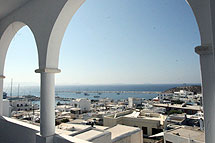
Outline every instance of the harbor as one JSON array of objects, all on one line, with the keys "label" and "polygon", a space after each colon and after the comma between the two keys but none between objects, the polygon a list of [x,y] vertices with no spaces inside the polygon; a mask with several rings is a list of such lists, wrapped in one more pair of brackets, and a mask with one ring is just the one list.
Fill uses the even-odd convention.
[{"label": "harbor", "polygon": [[75,91],[69,90],[71,91],[66,90],[64,91],[58,91],[54,92],[57,94],[62,93],[69,93],[84,94],[86,93],[91,94],[97,94],[102,95],[100,94],[107,93],[116,94],[118,95],[123,93],[127,93],[140,94],[159,94],[162,92],[156,91]]},{"label": "harbor", "polygon": [[[186,87],[180,87],[168,89],[163,92],[159,91],[96,91],[98,90],[92,91],[89,90],[85,91],[69,90],[60,92],[59,91],[55,97],[55,122],[56,128],[61,129],[71,134],[77,130],[83,131],[85,135],[83,128],[94,127],[102,130],[116,128],[117,131],[121,128],[134,128],[131,130],[138,130],[139,133],[142,130],[143,135],[138,135],[139,140],[141,140],[145,143],[158,142],[162,142],[164,137],[164,131],[171,135],[173,129],[178,131],[185,130],[197,133],[201,136],[204,136],[202,120],[204,120],[202,104],[202,95],[200,92],[196,93],[197,86],[188,86]],[[38,126],[40,122],[40,97],[29,95],[23,96],[9,96],[3,101],[9,110],[5,111],[9,117]],[[103,95],[110,95],[111,97],[124,96],[124,97],[116,100],[116,98],[107,98]],[[75,95],[76,98],[59,96],[65,93],[69,95]],[[133,96],[136,94],[142,96],[138,98]],[[146,94],[147,99],[142,97]],[[165,138],[168,140],[169,135]],[[70,128],[74,128],[71,132]],[[132,137],[135,134],[131,134]],[[195,129],[192,127],[195,126]]]}]

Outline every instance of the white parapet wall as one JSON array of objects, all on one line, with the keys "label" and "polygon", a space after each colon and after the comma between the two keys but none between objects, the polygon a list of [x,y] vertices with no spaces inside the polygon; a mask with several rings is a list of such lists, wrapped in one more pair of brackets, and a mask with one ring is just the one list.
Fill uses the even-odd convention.
[{"label": "white parapet wall", "polygon": [[0,120],[0,142],[5,143],[36,143],[36,133],[40,132],[39,131],[39,127],[26,123],[13,119],[5,117],[2,117]]},{"label": "white parapet wall", "polygon": [[3,102],[3,116],[10,117],[11,113],[11,107],[9,101],[10,100],[4,99]]},{"label": "white parapet wall", "polygon": [[[38,126],[27,123],[14,119],[13,119],[6,117],[0,117],[0,143],[36,143],[36,134],[40,133],[39,132],[40,127]],[[54,137],[54,143],[91,143],[91,142],[80,139],[66,135],[65,135],[62,133],[57,133]],[[39,143],[38,141],[37,143]]]}]

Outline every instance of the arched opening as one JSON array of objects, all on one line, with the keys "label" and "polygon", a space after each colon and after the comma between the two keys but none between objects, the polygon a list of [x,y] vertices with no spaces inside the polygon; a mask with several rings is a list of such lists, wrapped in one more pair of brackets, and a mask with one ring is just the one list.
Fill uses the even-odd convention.
[{"label": "arched opening", "polygon": [[[109,84],[128,83],[132,84],[155,83],[200,83],[200,77],[198,57],[193,50],[194,47],[200,44],[200,38],[197,24],[191,9],[185,1],[180,1],[174,2],[170,0],[164,2],[162,1],[156,3],[148,1],[142,1],[136,0],[131,2],[99,1],[86,1],[74,16],[65,34],[61,47],[60,62],[60,66],[62,70],[61,74],[57,75],[57,84],[65,85],[66,84]],[[95,4],[100,6],[95,8]],[[151,64],[148,63],[149,59]]]},{"label": "arched opening", "polygon": [[[8,96],[11,96],[12,91],[12,96],[34,95],[39,96],[39,75],[35,74],[34,70],[38,68],[38,59],[37,48],[33,33],[31,31],[29,27],[25,25],[17,31],[14,36],[10,43],[5,62],[5,68],[4,72],[6,77],[4,81],[4,89],[8,94]],[[13,87],[11,91],[11,83]],[[13,81],[10,80],[13,79]]]},{"label": "arched opening", "polygon": [[[21,96],[28,95],[29,93],[23,86],[29,86],[32,81],[34,80],[34,84],[38,85],[38,78],[33,78],[37,75],[33,75],[35,67],[34,68],[34,69],[30,69],[27,67],[31,67],[37,65],[35,64],[37,60],[32,59],[34,58],[37,59],[37,54],[35,54],[34,50],[31,50],[32,47],[35,47],[35,51],[37,49],[36,46],[35,42],[34,37],[31,31],[24,23],[20,22],[13,22],[13,23],[9,25],[1,36],[0,43],[0,51],[1,55],[0,60],[1,65],[0,66],[0,72],[2,76],[2,77],[6,75],[6,79],[4,81],[4,87],[3,84],[3,80],[1,77],[0,88],[1,95],[3,91],[7,92],[7,94],[3,94],[9,96],[9,97],[3,96],[9,100],[1,101],[1,115],[10,116],[14,113],[9,110],[9,106],[13,106],[12,107],[15,111],[19,111],[18,107],[16,107],[16,103],[13,103],[12,99],[11,98],[15,96]],[[33,73],[29,75],[28,73]],[[13,78],[13,84],[12,82],[11,78],[12,80]],[[35,82],[36,80],[37,82],[36,84]],[[7,56],[7,61],[6,59]],[[28,71],[31,70],[30,72]],[[20,88],[21,85],[22,87]]]}]

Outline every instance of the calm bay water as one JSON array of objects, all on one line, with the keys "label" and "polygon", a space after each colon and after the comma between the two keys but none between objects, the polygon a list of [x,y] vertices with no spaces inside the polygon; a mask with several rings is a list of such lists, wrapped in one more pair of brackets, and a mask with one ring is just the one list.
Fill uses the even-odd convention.
[{"label": "calm bay water", "polygon": [[[56,96],[68,98],[84,98],[95,99],[94,96],[99,94],[95,93],[89,93],[89,96],[85,96],[83,93],[79,94],[73,93],[70,91],[87,91],[85,92],[95,91],[99,92],[100,91],[157,91],[162,92],[168,89],[176,87],[184,86],[184,84],[136,84],[134,85],[81,85],[61,86],[56,86]],[[149,99],[153,98],[157,96],[157,94],[136,93],[121,93],[118,95],[115,93],[102,93],[99,98],[110,98],[116,100],[122,99],[126,99],[129,97],[135,97]],[[39,87],[35,86],[20,86],[19,93],[20,96],[25,95],[31,95],[38,96],[40,95],[40,91]],[[18,95],[18,91],[17,87],[13,87],[13,96],[17,96]],[[8,97],[10,95],[10,91],[4,90],[8,93]],[[192,85],[194,84],[190,84],[188,85]]]}]

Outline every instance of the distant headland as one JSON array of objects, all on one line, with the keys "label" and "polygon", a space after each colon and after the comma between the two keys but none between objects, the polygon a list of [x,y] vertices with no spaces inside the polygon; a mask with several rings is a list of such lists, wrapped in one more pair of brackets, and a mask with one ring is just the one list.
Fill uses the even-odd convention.
[{"label": "distant headland", "polygon": [[188,86],[176,87],[169,89],[163,92],[168,93],[180,92],[178,91],[183,90],[184,90],[196,93],[201,93],[201,86],[199,85],[190,85]]}]

